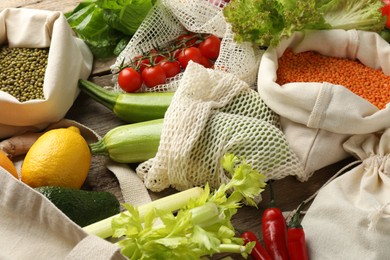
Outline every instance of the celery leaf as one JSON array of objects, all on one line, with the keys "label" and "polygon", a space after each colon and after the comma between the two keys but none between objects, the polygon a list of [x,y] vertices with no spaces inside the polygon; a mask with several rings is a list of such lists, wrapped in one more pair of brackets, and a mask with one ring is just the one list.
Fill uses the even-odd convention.
[{"label": "celery leaf", "polygon": [[[222,252],[227,252],[241,254],[245,259],[255,244],[249,243],[244,246],[243,240],[235,235],[235,231],[231,221],[232,217],[242,205],[243,200],[254,203],[252,199],[260,194],[265,186],[264,176],[255,170],[242,158],[237,157],[231,154],[227,154],[222,159],[221,163],[225,171],[231,175],[231,180],[227,183],[222,185],[212,193],[207,183],[203,190],[203,194],[196,198],[188,201],[187,205],[176,213],[151,207],[142,220],[136,207],[126,204],[127,214],[123,213],[112,220],[113,237],[121,238],[118,244],[121,248],[122,254],[132,259],[198,259],[204,256]],[[160,224],[156,224],[158,220]]]}]

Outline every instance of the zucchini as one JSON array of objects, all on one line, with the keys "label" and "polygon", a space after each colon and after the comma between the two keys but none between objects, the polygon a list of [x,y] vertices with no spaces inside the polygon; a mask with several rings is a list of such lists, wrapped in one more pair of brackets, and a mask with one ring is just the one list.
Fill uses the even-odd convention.
[{"label": "zucchini", "polygon": [[118,126],[112,129],[105,134],[104,137],[95,143],[88,144],[93,155],[105,155],[115,162],[124,163],[137,163],[142,162],[154,157],[156,155],[159,145],[163,123],[163,119],[157,119],[148,121]]},{"label": "zucchini", "polygon": [[120,119],[128,123],[134,123],[163,118],[170,104],[174,94],[174,92],[156,92],[134,93],[125,93],[110,91],[88,80],[80,79],[79,82],[79,89],[95,100],[110,109]]}]

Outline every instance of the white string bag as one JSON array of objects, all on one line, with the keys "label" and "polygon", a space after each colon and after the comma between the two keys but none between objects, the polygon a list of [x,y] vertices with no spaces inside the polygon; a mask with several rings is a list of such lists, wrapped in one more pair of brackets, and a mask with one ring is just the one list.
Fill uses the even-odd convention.
[{"label": "white string bag", "polygon": [[181,80],[172,102],[165,115],[161,139],[158,151],[155,157],[139,165],[136,170],[137,174],[142,178],[147,188],[153,191],[160,191],[169,187],[182,190],[195,186],[202,186],[208,182],[213,189],[228,180],[230,176],[226,176],[219,161],[225,153],[233,153],[238,156],[242,156],[269,179],[280,179],[289,175],[297,176],[300,180],[306,180],[301,163],[289,147],[283,133],[279,128],[279,117],[265,105],[256,91],[252,89],[242,80],[230,73],[205,68],[198,64],[190,62]]},{"label": "white string bag", "polygon": [[320,31],[308,31],[294,33],[290,38],[283,40],[279,46],[267,49],[261,59],[258,77],[258,90],[265,103],[274,111],[280,115],[282,128],[290,145],[305,166],[305,171],[308,175],[321,168],[339,161],[349,156],[342,148],[342,144],[353,134],[364,134],[382,131],[390,126],[390,106],[380,110],[368,101],[355,94],[343,86],[325,82],[321,83],[311,82],[297,82],[285,84],[281,86],[276,82],[277,78],[278,58],[282,56],[286,48],[291,48],[294,52],[315,51],[328,56],[347,58],[360,60],[366,66],[377,69],[382,69],[384,74],[390,75],[390,45],[376,33],[372,32],[352,30],[324,30]]},{"label": "white string bag", "polygon": [[387,259],[390,255],[390,249],[388,245],[390,237],[390,128],[382,134],[369,134],[352,136],[344,144],[345,150],[361,161],[361,163],[329,183],[319,191],[304,217],[302,223],[305,230],[310,259]]},{"label": "white string bag", "polygon": [[[214,65],[215,69],[231,72],[250,85],[256,84],[257,72],[261,55],[263,51],[253,47],[250,43],[237,44],[234,40],[230,25],[225,21],[222,10],[226,3],[224,1],[194,0],[189,1],[177,0],[158,0],[147,16],[134,34],[126,47],[118,56],[115,63],[110,67],[114,75],[115,90],[120,91],[117,81],[117,73],[122,65],[131,63],[132,59],[141,54],[156,48],[168,47],[176,38],[187,31],[198,33],[204,33],[213,34],[222,39],[219,56]],[[150,88],[142,87],[141,91],[160,91],[175,90],[182,75],[182,73],[171,79],[165,84]]]}]

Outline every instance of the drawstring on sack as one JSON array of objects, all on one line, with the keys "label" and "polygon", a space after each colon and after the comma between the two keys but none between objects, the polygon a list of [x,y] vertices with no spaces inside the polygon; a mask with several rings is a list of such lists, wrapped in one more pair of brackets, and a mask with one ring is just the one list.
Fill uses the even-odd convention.
[{"label": "drawstring on sack", "polygon": [[387,203],[379,207],[377,207],[369,213],[368,218],[369,221],[368,228],[369,231],[374,230],[375,232],[377,224],[378,223],[380,219],[389,218],[390,218],[390,202]]},{"label": "drawstring on sack", "polygon": [[[362,162],[361,160],[357,160],[348,164],[342,168],[337,172],[330,178],[313,194],[302,202],[303,204],[308,205],[310,201],[314,200],[314,199],[322,188],[323,188],[339,176],[346,172],[349,168]],[[285,219],[290,220],[292,216],[296,213],[297,209],[297,208],[291,211],[283,212],[283,215],[287,218]],[[302,215],[303,215],[307,212],[305,211],[301,211]]]},{"label": "drawstring on sack", "polygon": [[304,201],[305,205],[306,204],[312,200],[314,200],[314,199],[321,189],[325,187],[325,186],[331,182],[339,176],[343,174],[348,169],[353,166],[362,162],[363,161],[358,160],[356,161],[354,161],[345,166],[337,172],[322,185],[317,191]]}]

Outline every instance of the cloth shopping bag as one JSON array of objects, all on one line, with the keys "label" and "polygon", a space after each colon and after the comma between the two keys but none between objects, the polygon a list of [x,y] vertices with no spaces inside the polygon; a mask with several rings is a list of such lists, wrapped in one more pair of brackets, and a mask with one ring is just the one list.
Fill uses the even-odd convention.
[{"label": "cloth shopping bag", "polygon": [[373,259],[388,259],[390,255],[390,249],[388,245],[390,238],[390,129],[386,129],[382,134],[372,134],[354,135],[345,142],[343,146],[347,152],[354,156],[360,163],[326,185],[320,190],[304,216],[302,223],[306,236],[310,259],[341,259]]}]

